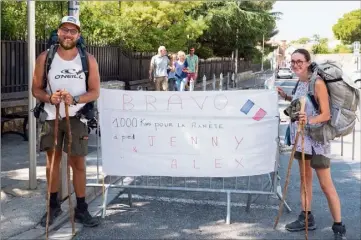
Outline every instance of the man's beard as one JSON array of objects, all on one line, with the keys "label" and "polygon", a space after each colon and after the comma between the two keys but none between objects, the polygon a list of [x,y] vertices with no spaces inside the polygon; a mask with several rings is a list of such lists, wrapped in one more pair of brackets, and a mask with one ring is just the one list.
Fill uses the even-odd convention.
[{"label": "man's beard", "polygon": [[66,42],[65,38],[64,40],[59,40],[60,46],[65,50],[69,50],[73,49],[76,45],[76,41],[68,42],[65,44],[65,40]]}]

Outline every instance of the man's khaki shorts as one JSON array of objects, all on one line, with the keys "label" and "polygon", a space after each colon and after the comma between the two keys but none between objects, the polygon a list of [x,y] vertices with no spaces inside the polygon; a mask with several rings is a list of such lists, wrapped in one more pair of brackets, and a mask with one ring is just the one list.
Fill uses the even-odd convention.
[{"label": "man's khaki shorts", "polygon": [[155,77],[154,83],[155,85],[155,90],[158,91],[168,91],[168,78],[166,77]]},{"label": "man's khaki shorts", "polygon": [[[72,137],[71,152],[70,156],[86,156],[88,153],[88,129],[86,124],[82,122],[78,118],[74,117],[70,117],[70,121]],[[43,124],[40,135],[40,151],[48,151],[53,149],[54,143],[54,130],[55,120],[48,120]],[[57,143],[56,150],[62,150],[68,154],[68,145],[69,141],[67,131],[66,122],[66,118],[59,120],[58,133]]]},{"label": "man's khaki shorts", "polygon": [[[316,169],[329,168],[330,166],[330,158],[327,157],[323,155],[316,155],[313,149],[312,149],[314,154],[310,155],[309,154],[305,154],[305,160],[309,160],[311,161],[310,164],[312,168]],[[302,160],[302,153],[296,151],[294,157],[298,160]]]}]

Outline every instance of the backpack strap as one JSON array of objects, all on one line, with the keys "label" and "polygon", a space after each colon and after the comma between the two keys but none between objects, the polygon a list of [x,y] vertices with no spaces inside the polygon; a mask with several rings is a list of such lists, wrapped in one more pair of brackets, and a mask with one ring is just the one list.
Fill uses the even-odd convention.
[{"label": "backpack strap", "polygon": [[86,81],[86,90],[88,90],[88,84],[89,70],[88,65],[89,61],[88,60],[88,56],[84,48],[83,48],[79,46],[77,46],[80,57],[82,65],[82,69],[85,75]]},{"label": "backpack strap", "polygon": [[[48,50],[45,62],[43,80],[43,88],[46,89],[47,85],[49,82],[48,77],[48,73],[51,67],[52,62],[59,45],[58,44],[54,44],[53,46],[52,44]],[[52,88],[51,90],[51,86],[49,83],[49,88],[51,93],[53,93]]]},{"label": "backpack strap", "polygon": [[293,89],[291,94],[294,95],[296,92],[297,88],[299,84],[299,81],[301,80],[298,80],[294,88],[295,89]]},{"label": "backpack strap", "polygon": [[326,84],[329,83],[341,81],[343,81],[343,78],[337,78],[335,79],[328,80],[325,82]]},{"label": "backpack strap", "polygon": [[319,110],[319,106],[315,98],[315,84],[318,77],[318,69],[316,66],[316,68],[313,72],[310,79],[309,84],[308,94],[307,94],[313,105],[316,110]]}]

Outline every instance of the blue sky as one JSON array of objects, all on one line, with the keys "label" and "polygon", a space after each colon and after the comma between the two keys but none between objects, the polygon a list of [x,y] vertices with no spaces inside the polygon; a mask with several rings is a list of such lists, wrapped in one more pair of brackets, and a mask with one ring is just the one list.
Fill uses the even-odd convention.
[{"label": "blue sky", "polygon": [[318,34],[322,37],[333,38],[332,26],[346,13],[361,8],[361,4],[360,1],[278,1],[274,4],[273,11],[282,12],[281,20],[277,21],[277,27],[280,31],[278,35],[274,38],[278,40],[295,40],[304,37],[311,37],[315,34]]}]

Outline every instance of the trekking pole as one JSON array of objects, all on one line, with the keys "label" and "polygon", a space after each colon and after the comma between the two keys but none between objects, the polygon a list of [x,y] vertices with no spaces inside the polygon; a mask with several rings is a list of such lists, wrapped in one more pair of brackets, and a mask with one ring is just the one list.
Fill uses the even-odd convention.
[{"label": "trekking pole", "polygon": [[[307,197],[307,188],[306,183],[307,185],[306,179],[305,166],[305,162],[304,143],[304,122],[300,123],[301,129],[301,140],[302,158],[302,172],[301,185],[303,186],[305,202],[305,239],[308,240],[308,213],[307,206],[308,208]],[[301,98],[301,113],[304,113],[305,99],[303,98]]]},{"label": "trekking pole", "polygon": [[53,151],[51,159],[51,163],[49,175],[48,193],[47,200],[47,210],[46,229],[46,239],[48,239],[49,217],[50,219],[50,196],[52,180],[52,174],[54,167],[55,157],[57,142],[58,135],[59,117],[59,104],[55,106],[56,108],[56,114],[54,124],[54,134],[53,147]]},{"label": "trekking pole", "polygon": [[70,121],[69,114],[69,105],[65,103],[66,124],[68,139],[68,143],[67,164],[67,174],[68,192],[69,208],[71,224],[72,224],[72,234],[74,237],[75,233],[74,213],[74,210],[72,206],[72,203],[70,189],[71,188],[70,181],[70,168],[69,157],[71,154],[72,137]]},{"label": "trekking pole", "polygon": [[280,202],[279,207],[278,214],[275,221],[274,228],[274,230],[277,226],[283,210],[284,202],[286,199],[286,195],[287,193],[290,176],[292,164],[294,159],[294,156],[299,137],[299,132],[298,130],[296,134],[295,141],[294,146],[293,146],[289,161],[288,166],[286,178],[285,183],[282,194],[282,199]]},{"label": "trekking pole", "polygon": [[[299,125],[297,131],[295,139],[294,146],[293,146],[289,161],[288,166],[285,183],[282,194],[282,199],[279,205],[278,215],[277,215],[274,226],[274,230],[277,227],[279,220],[282,214],[283,208],[287,193],[289,182],[292,164],[294,159],[294,156],[298,142],[300,134],[301,129],[301,125]],[[301,112],[304,111],[304,106],[305,104],[304,99],[301,99]]]}]

